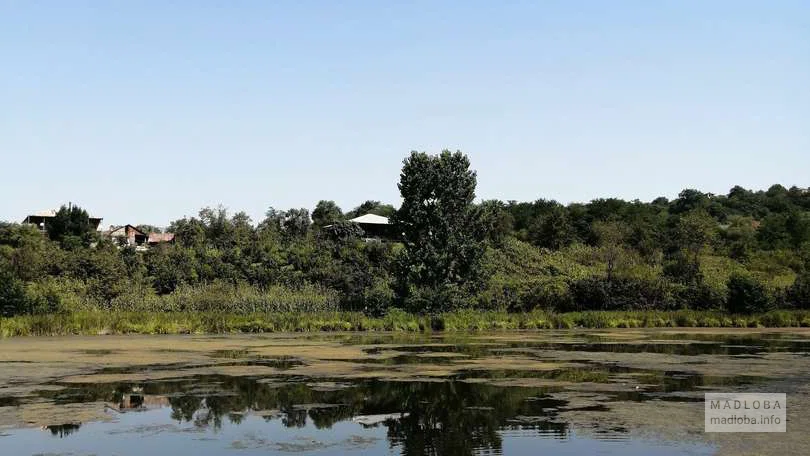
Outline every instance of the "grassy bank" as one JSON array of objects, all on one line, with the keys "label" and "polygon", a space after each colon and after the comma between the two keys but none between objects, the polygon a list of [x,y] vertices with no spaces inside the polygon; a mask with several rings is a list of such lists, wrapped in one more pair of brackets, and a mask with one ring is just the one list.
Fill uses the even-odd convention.
[{"label": "grassy bank", "polygon": [[0,318],[0,337],[66,335],[131,334],[207,334],[283,332],[350,331],[403,331],[407,332],[517,330],[589,328],[732,327],[810,327],[810,311],[777,311],[753,315],[732,315],[715,312],[684,311],[613,312],[595,311],[553,314],[544,312],[516,313],[464,311],[423,317],[394,310],[384,317],[374,318],[357,312],[275,313],[230,314],[224,313],[148,313],[95,311],[66,314],[35,315]]}]

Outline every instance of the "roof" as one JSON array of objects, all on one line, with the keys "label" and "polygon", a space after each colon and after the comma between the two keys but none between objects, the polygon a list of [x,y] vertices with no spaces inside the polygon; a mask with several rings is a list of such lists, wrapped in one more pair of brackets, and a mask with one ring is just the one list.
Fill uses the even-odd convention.
[{"label": "roof", "polygon": [[360,224],[371,224],[388,225],[390,220],[386,217],[373,214],[367,214],[351,219],[348,221]]},{"label": "roof", "polygon": [[169,242],[173,241],[175,236],[174,233],[153,233],[149,233],[149,234],[147,243],[152,243]]},{"label": "roof", "polygon": [[[46,210],[34,212],[33,214],[30,214],[25,218],[34,217],[51,218],[56,216],[57,211],[53,209],[49,209],[51,210]],[[94,220],[100,220],[104,219],[101,217],[95,217],[91,215],[87,218]]]},{"label": "roof", "polygon": [[119,232],[122,234],[126,235],[128,228],[134,231],[138,234],[146,236],[147,234],[132,225],[128,224],[122,226],[116,227],[112,227],[108,232],[109,235],[115,235]]}]

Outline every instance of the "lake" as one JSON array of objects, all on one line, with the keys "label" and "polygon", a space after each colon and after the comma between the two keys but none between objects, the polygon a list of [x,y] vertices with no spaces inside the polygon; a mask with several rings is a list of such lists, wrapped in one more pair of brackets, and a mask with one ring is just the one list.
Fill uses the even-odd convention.
[{"label": "lake", "polygon": [[[213,336],[116,336],[0,339],[0,455],[282,454],[491,455],[497,454],[642,455],[810,454],[810,420],[805,412],[810,411],[810,330],[739,330],[591,330],[441,334],[338,333]],[[704,434],[703,394],[719,392],[787,392],[788,432],[780,434]]]}]

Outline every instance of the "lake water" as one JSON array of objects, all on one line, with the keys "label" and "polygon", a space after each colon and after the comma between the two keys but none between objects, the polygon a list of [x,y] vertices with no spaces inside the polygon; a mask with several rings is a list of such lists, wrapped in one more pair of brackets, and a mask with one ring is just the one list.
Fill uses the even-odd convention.
[{"label": "lake water", "polygon": [[284,454],[507,455],[563,454],[680,455],[743,454],[746,449],[767,455],[775,442],[794,439],[792,454],[806,454],[807,441],[799,434],[804,418],[792,415],[787,434],[734,438],[703,433],[703,393],[714,391],[789,392],[789,402],[801,407],[806,403],[810,366],[810,339],[804,331],[769,333],[743,331],[726,333],[617,331],[609,332],[560,332],[413,336],[391,335],[277,335],[266,337],[159,337],[31,338],[0,341],[0,455]]}]

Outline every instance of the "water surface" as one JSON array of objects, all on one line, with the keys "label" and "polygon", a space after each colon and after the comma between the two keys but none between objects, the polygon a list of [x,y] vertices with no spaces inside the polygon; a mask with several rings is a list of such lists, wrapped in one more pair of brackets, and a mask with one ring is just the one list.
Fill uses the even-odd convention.
[{"label": "water surface", "polygon": [[810,339],[805,331],[758,332],[750,330],[715,333],[703,331],[560,331],[453,335],[331,334],[215,337],[181,336],[13,339],[0,342],[0,454],[73,454],[388,454],[399,455],[548,454],[697,455],[738,454],[770,448],[777,438],[793,444],[778,454],[806,454],[807,442],[799,435],[802,417],[789,417],[788,435],[730,438],[703,433],[703,393],[710,391],[750,391],[789,392],[789,404],[807,401],[810,376]]}]

